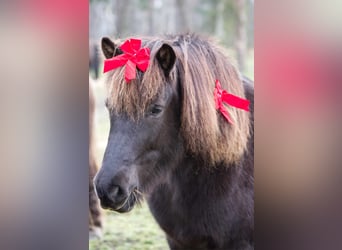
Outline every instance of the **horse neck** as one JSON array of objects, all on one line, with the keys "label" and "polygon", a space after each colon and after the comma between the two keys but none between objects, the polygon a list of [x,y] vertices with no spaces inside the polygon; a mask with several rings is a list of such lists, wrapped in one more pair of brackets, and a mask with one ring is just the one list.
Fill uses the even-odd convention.
[{"label": "horse neck", "polygon": [[242,170],[240,167],[235,164],[226,164],[210,165],[206,164],[199,160],[193,157],[185,156],[178,163],[177,165],[169,169],[174,169],[170,173],[168,180],[170,186],[174,188],[180,188],[186,190],[190,190],[195,188],[198,191],[209,192],[207,191],[217,192],[218,189],[224,189],[229,190],[229,186],[233,185],[238,181],[238,177]]}]

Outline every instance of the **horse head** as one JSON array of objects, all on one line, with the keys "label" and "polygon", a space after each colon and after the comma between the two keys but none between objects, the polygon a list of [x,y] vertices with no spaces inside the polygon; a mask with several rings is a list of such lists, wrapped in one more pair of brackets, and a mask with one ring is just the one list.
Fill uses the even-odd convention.
[{"label": "horse head", "polygon": [[[110,129],[108,141],[101,169],[96,176],[94,181],[97,193],[103,207],[120,212],[129,212],[137,201],[138,203],[141,197],[141,190],[146,190],[160,171],[163,162],[172,161],[171,156],[174,156],[174,151],[179,150],[178,144],[180,120],[177,96],[170,72],[173,70],[176,58],[173,50],[169,44],[160,44],[151,57],[151,64],[148,70],[144,75],[139,71],[137,78],[129,83],[123,81],[120,69],[109,76],[109,84],[115,93],[110,91],[106,104],[110,117]],[[105,37],[102,41],[102,49],[107,59],[122,53],[111,40]],[[148,97],[151,92],[155,93]],[[119,96],[118,91],[122,91]]]},{"label": "horse head", "polygon": [[[229,115],[234,124],[228,123],[216,108],[214,98],[215,80],[220,80],[222,87],[227,91],[243,98],[245,94],[238,72],[221,50],[208,41],[200,39],[194,36],[185,35],[171,39],[150,38],[142,41],[143,46],[150,51],[149,66],[145,72],[138,70],[134,71],[136,78],[127,82],[125,66],[117,68],[107,74],[108,93],[107,104],[110,115],[110,130],[108,142],[103,161],[102,166],[95,179],[97,193],[103,207],[108,208],[121,212],[129,211],[140,198],[139,190],[146,191],[159,181],[166,176],[162,170],[169,170],[179,158],[188,156],[200,161],[206,166],[221,165],[239,161],[246,149],[249,136],[249,116],[248,112],[229,107]],[[102,50],[107,59],[123,55],[124,51],[108,38],[103,38],[102,43]]]}]

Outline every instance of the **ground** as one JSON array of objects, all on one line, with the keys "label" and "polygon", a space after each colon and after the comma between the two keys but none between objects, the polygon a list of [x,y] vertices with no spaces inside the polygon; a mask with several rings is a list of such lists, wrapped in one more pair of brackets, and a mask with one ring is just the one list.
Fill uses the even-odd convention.
[{"label": "ground", "polygon": [[120,214],[113,212],[105,212],[105,222],[103,239],[99,240],[89,240],[89,250],[164,250],[168,249],[164,234],[155,221],[150,213],[146,204],[145,203],[140,207],[135,207],[130,213],[124,214]]}]

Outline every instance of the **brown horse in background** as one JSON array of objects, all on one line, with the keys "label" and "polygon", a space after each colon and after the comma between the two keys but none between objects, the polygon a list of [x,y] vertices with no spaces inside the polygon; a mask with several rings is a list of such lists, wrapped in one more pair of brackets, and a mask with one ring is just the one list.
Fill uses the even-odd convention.
[{"label": "brown horse in background", "polygon": [[102,217],[100,208],[99,203],[94,190],[93,179],[95,175],[98,170],[98,166],[96,158],[95,130],[94,126],[95,120],[95,97],[93,87],[93,83],[89,78],[89,238],[97,237],[101,238],[102,234]]},{"label": "brown horse in background", "polygon": [[93,40],[89,41],[89,73],[92,74],[94,79],[98,79],[99,77],[100,58],[99,50],[99,46],[97,41],[91,41]]}]

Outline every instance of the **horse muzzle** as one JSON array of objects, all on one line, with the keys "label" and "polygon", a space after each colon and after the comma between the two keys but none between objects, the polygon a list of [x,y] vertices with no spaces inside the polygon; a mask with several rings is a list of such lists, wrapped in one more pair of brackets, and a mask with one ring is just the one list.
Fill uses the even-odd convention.
[{"label": "horse muzzle", "polygon": [[135,203],[139,201],[140,194],[136,192],[136,187],[130,188],[124,188],[123,186],[107,184],[102,183],[99,179],[95,179],[94,183],[97,196],[100,200],[100,204],[103,209],[109,209],[118,212],[122,213],[131,211],[135,204]]}]

